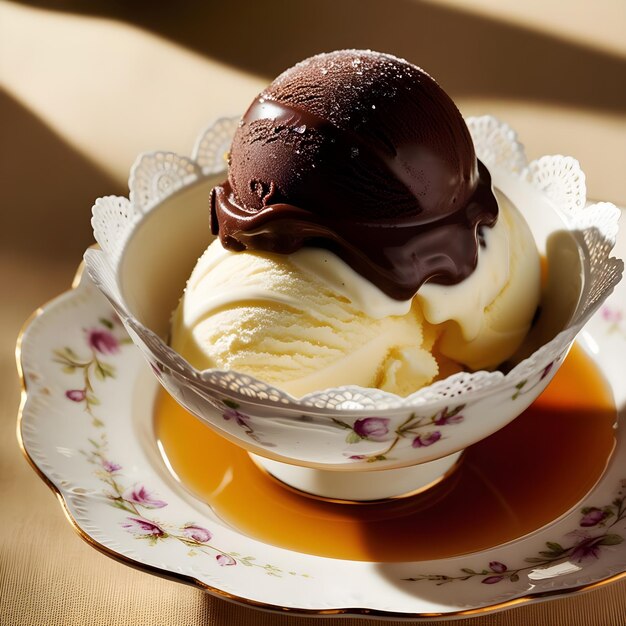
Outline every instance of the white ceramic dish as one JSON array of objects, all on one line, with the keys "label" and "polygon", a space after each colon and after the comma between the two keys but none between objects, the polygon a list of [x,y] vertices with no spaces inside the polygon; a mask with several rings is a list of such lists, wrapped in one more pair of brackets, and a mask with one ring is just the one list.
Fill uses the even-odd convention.
[{"label": "white ceramic dish", "polygon": [[[253,539],[221,522],[209,508],[193,500],[172,482],[152,452],[150,421],[156,383],[138,350],[131,344],[108,303],[84,274],[73,288],[39,310],[23,330],[17,349],[24,386],[19,429],[22,447],[30,462],[59,498],[71,523],[89,544],[116,559],[142,570],[197,586],[219,596],[266,609],[315,615],[346,614],[416,619],[475,615],[594,588],[626,576],[626,382],[622,376],[626,343],[626,285],[621,284],[584,330],[580,339],[594,357],[613,388],[620,416],[616,451],[600,480],[579,505],[552,523],[520,539],[471,554],[435,561],[375,563],[325,558],[285,550]],[[626,256],[626,234],[622,233],[615,252]]]},{"label": "white ceramic dish", "polygon": [[[311,493],[342,499],[370,500],[401,495],[432,483],[454,466],[462,450],[507,425],[535,399],[555,375],[575,337],[621,277],[622,262],[610,257],[617,230],[618,209],[607,202],[585,207],[585,177],[575,159],[561,156],[543,157],[529,164],[513,130],[491,116],[467,119],[478,155],[490,169],[494,186],[506,194],[525,216],[541,253],[548,257],[548,295],[542,303],[542,313],[533,331],[536,340],[526,355],[505,375],[499,371],[456,374],[403,398],[376,389],[348,386],[320,390],[297,399],[257,379],[231,371],[207,370],[200,372],[166,344],[170,314],[174,310],[192,268],[210,241],[207,205],[210,188],[224,178],[219,157],[226,150],[234,122],[225,119],[206,130],[197,143],[192,159],[160,151],[139,157],[129,176],[130,198],[108,197],[99,199],[94,206],[94,233],[102,249],[88,251],[85,257],[88,273],[114,306],[134,342],[152,366],[163,385],[178,402],[224,436],[255,454],[255,459],[278,478]],[[374,426],[377,436],[364,435],[364,428]]]}]

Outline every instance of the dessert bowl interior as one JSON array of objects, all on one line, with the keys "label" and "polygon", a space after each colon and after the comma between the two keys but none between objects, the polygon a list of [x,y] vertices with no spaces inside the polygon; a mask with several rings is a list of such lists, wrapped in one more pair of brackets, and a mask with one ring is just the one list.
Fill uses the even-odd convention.
[{"label": "dessert bowl interior", "polygon": [[[214,238],[211,234],[208,219],[208,199],[211,188],[225,177],[226,173],[202,179],[174,193],[152,208],[133,231],[123,249],[118,276],[121,293],[131,315],[162,338],[167,341],[171,316],[181,297],[187,280],[197,260]],[[577,240],[576,233],[569,230],[563,218],[543,194],[502,174],[494,176],[502,182],[501,190],[521,209],[530,226],[547,271],[540,309],[541,313],[527,340],[513,359],[518,362],[546,343],[567,326],[581,298],[584,284],[584,249]]]},{"label": "dessert bowl interior", "polygon": [[208,200],[211,188],[223,179],[224,174],[205,178],[172,194],[146,214],[139,227],[135,229],[124,247],[119,270],[119,284],[130,313],[143,324],[163,338],[168,338],[170,318],[180,299],[187,280],[197,260],[212,240],[209,224]]}]

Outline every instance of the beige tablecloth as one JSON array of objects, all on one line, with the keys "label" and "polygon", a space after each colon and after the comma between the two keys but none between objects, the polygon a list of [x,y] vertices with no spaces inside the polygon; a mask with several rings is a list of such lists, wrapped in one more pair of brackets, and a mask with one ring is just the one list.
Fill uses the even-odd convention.
[{"label": "beige tablecloth", "polygon": [[[185,10],[176,4],[98,3],[0,2],[0,196],[0,625],[122,625],[305,624],[311,619],[263,613],[209,596],[203,592],[133,570],[96,552],[73,532],[55,498],[23,458],[14,435],[20,392],[14,361],[14,343],[22,323],[34,309],[68,287],[84,249],[90,244],[89,210],[96,196],[126,193],[124,179],[137,152],[159,148],[189,153],[196,133],[216,116],[241,112],[271,74],[314,52],[342,47],[369,47],[395,52],[433,71],[467,114],[494,112],[518,129],[531,157],[555,151],[577,155],[585,168],[591,196],[626,204],[625,46],[626,4],[618,0],[556,2],[475,0],[469,3],[408,0],[318,0],[314,3],[250,2],[208,3]],[[474,625],[626,625],[626,579],[583,594],[525,606],[471,620]],[[369,624],[375,621],[327,618],[326,624]]]}]

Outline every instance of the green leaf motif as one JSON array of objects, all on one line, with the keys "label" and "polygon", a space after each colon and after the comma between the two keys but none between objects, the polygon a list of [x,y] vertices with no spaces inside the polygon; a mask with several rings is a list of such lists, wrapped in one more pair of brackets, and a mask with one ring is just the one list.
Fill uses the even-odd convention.
[{"label": "green leaf motif", "polygon": [[100,318],[99,320],[100,324],[101,324],[110,330],[113,330],[114,326],[112,322],[109,320],[105,318]]},{"label": "green leaf motif", "polygon": [[565,551],[564,550],[563,548],[559,543],[555,542],[546,542],[546,546],[548,547],[551,552],[561,554]]},{"label": "green leaf motif", "polygon": [[614,515],[615,513],[614,507],[610,505],[606,505],[602,510],[608,515]]},{"label": "green leaf motif", "polygon": [[115,367],[107,363],[101,362],[99,362],[99,366],[102,371],[105,378],[107,377],[114,378],[116,372]]},{"label": "green leaf motif", "polygon": [[230,399],[223,399],[222,401],[224,405],[225,405],[229,408],[233,409],[237,409],[241,406],[238,403]]},{"label": "green leaf motif", "polygon": [[619,535],[615,534],[608,534],[603,537],[599,543],[599,545],[604,545],[608,546],[613,545],[617,545],[623,542],[623,538]]},{"label": "green leaf motif", "polygon": [[387,458],[384,454],[380,454],[368,458],[366,462],[374,462],[387,460]]},{"label": "green leaf motif", "polygon": [[271,572],[277,572],[277,573],[281,572],[281,570],[275,566],[270,564],[266,564],[262,567],[265,569]]},{"label": "green leaf motif", "polygon": [[445,417],[450,417],[455,416],[461,412],[465,407],[465,403],[460,405],[451,410],[446,409],[445,412]]},{"label": "green leaf motif", "polygon": [[357,433],[352,430],[346,435],[345,441],[349,444],[354,444],[360,442],[362,439]]},{"label": "green leaf motif", "polygon": [[111,496],[113,506],[122,510],[127,511],[125,512],[136,513],[132,509],[125,505],[124,502],[119,499],[115,499]]}]

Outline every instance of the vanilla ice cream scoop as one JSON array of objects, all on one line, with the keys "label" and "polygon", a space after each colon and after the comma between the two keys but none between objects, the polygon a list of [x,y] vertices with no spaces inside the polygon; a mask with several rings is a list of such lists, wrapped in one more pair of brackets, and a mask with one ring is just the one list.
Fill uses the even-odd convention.
[{"label": "vanilla ice cream scoop", "polygon": [[437,326],[439,335],[437,346],[441,354],[473,370],[494,368],[512,356],[526,336],[540,300],[541,290],[541,268],[539,255],[533,236],[525,219],[503,194],[496,192],[499,205],[499,219],[495,226],[484,231],[484,245],[479,252],[477,267],[471,275],[456,285],[447,286],[428,283],[421,287],[415,298],[428,322]]},{"label": "vanilla ice cream scoop", "polygon": [[[223,249],[219,241],[214,241],[200,259],[189,280],[183,299],[173,318],[171,345],[197,369],[215,368],[230,369],[257,377],[297,396],[319,389],[346,384],[378,387],[403,395],[430,382],[438,374],[438,365],[431,352],[435,337],[429,326],[425,325],[419,308],[411,308],[404,314],[378,318],[372,317],[326,283],[298,267],[288,256],[265,253],[233,253]],[[330,262],[344,266],[342,261],[335,257]]]},{"label": "vanilla ice cream scoop", "polygon": [[540,271],[539,257],[531,233],[518,211],[500,194],[500,221],[486,232],[476,270],[463,282],[450,286],[425,284],[413,300],[400,301],[389,297],[334,254],[311,247],[287,256],[262,252],[229,252],[216,239],[196,264],[173,320],[171,345],[199,370],[211,368],[229,369],[257,377],[296,396],[324,388],[351,384],[378,388],[404,396],[432,382],[441,372],[446,375],[464,368],[494,367],[515,353],[528,330],[539,299]]}]

